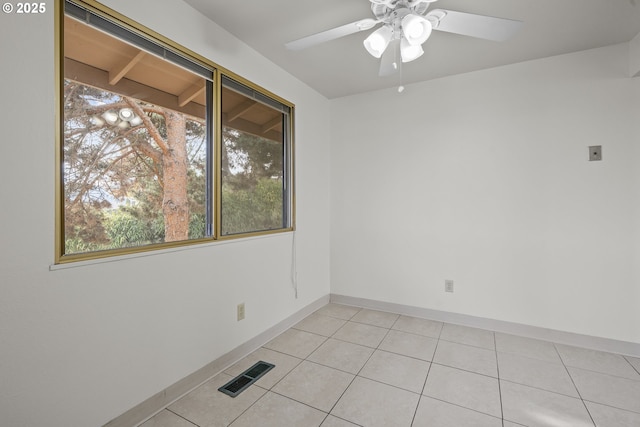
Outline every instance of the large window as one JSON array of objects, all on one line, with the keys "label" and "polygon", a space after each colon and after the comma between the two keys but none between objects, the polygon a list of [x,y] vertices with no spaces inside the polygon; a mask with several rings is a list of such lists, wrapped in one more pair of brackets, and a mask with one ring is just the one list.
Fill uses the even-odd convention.
[{"label": "large window", "polygon": [[286,142],[288,138],[289,108],[267,98],[247,87],[228,78],[223,78],[222,101],[222,154],[222,235],[242,233],[253,231],[286,228],[289,220],[287,183],[288,179],[286,166],[289,155]]},{"label": "large window", "polygon": [[237,77],[224,75],[205,60],[192,58],[185,50],[159,42],[147,32],[126,26],[81,2],[66,1],[63,21],[63,55],[61,82],[62,114],[60,146],[58,262],[158,248],[225,237],[288,230],[292,228],[291,129],[292,106]]}]

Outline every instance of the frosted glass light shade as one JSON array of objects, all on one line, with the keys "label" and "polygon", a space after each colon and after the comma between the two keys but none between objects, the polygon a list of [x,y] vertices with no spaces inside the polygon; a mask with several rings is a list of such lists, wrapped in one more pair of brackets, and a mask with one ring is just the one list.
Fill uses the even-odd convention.
[{"label": "frosted glass light shade", "polygon": [[364,46],[369,53],[376,58],[380,58],[387,47],[393,35],[393,31],[391,27],[386,25],[371,33],[364,41]]},{"label": "frosted glass light shade", "polygon": [[407,14],[402,20],[402,27],[404,38],[413,46],[422,44],[430,37],[432,30],[432,23],[425,18],[421,16],[413,14]]},{"label": "frosted glass light shade", "polygon": [[401,57],[403,63],[410,62],[422,56],[424,52],[420,44],[416,45],[411,45],[404,37],[401,42]]}]

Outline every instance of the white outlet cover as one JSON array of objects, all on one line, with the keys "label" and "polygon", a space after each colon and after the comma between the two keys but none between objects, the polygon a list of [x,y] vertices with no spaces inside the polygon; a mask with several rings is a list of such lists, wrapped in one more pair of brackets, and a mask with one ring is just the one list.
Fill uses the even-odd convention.
[{"label": "white outlet cover", "polygon": [[454,281],[452,280],[445,280],[445,292],[454,292]]}]

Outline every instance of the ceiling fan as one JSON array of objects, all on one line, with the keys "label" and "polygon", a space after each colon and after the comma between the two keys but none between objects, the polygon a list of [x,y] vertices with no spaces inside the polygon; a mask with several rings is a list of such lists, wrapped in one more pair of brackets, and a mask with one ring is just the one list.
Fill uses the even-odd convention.
[{"label": "ceiling fan", "polygon": [[374,17],[357,21],[286,43],[286,47],[291,50],[300,50],[355,33],[371,29],[382,22],[382,26],[370,34],[364,41],[364,47],[374,58],[381,58],[379,76],[389,76],[398,70],[402,62],[410,62],[423,55],[422,44],[430,37],[432,30],[436,30],[495,41],[505,41],[515,34],[523,22],[520,21],[441,9],[429,10],[430,4],[438,0],[369,0]]}]

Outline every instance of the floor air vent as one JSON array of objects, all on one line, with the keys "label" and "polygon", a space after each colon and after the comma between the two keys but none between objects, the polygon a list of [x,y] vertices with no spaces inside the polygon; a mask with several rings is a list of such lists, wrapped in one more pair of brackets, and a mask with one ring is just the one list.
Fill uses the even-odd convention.
[{"label": "floor air vent", "polygon": [[259,361],[244,372],[233,379],[223,386],[218,389],[221,392],[233,397],[235,397],[247,388],[270,370],[276,366],[274,365],[263,361]]}]

